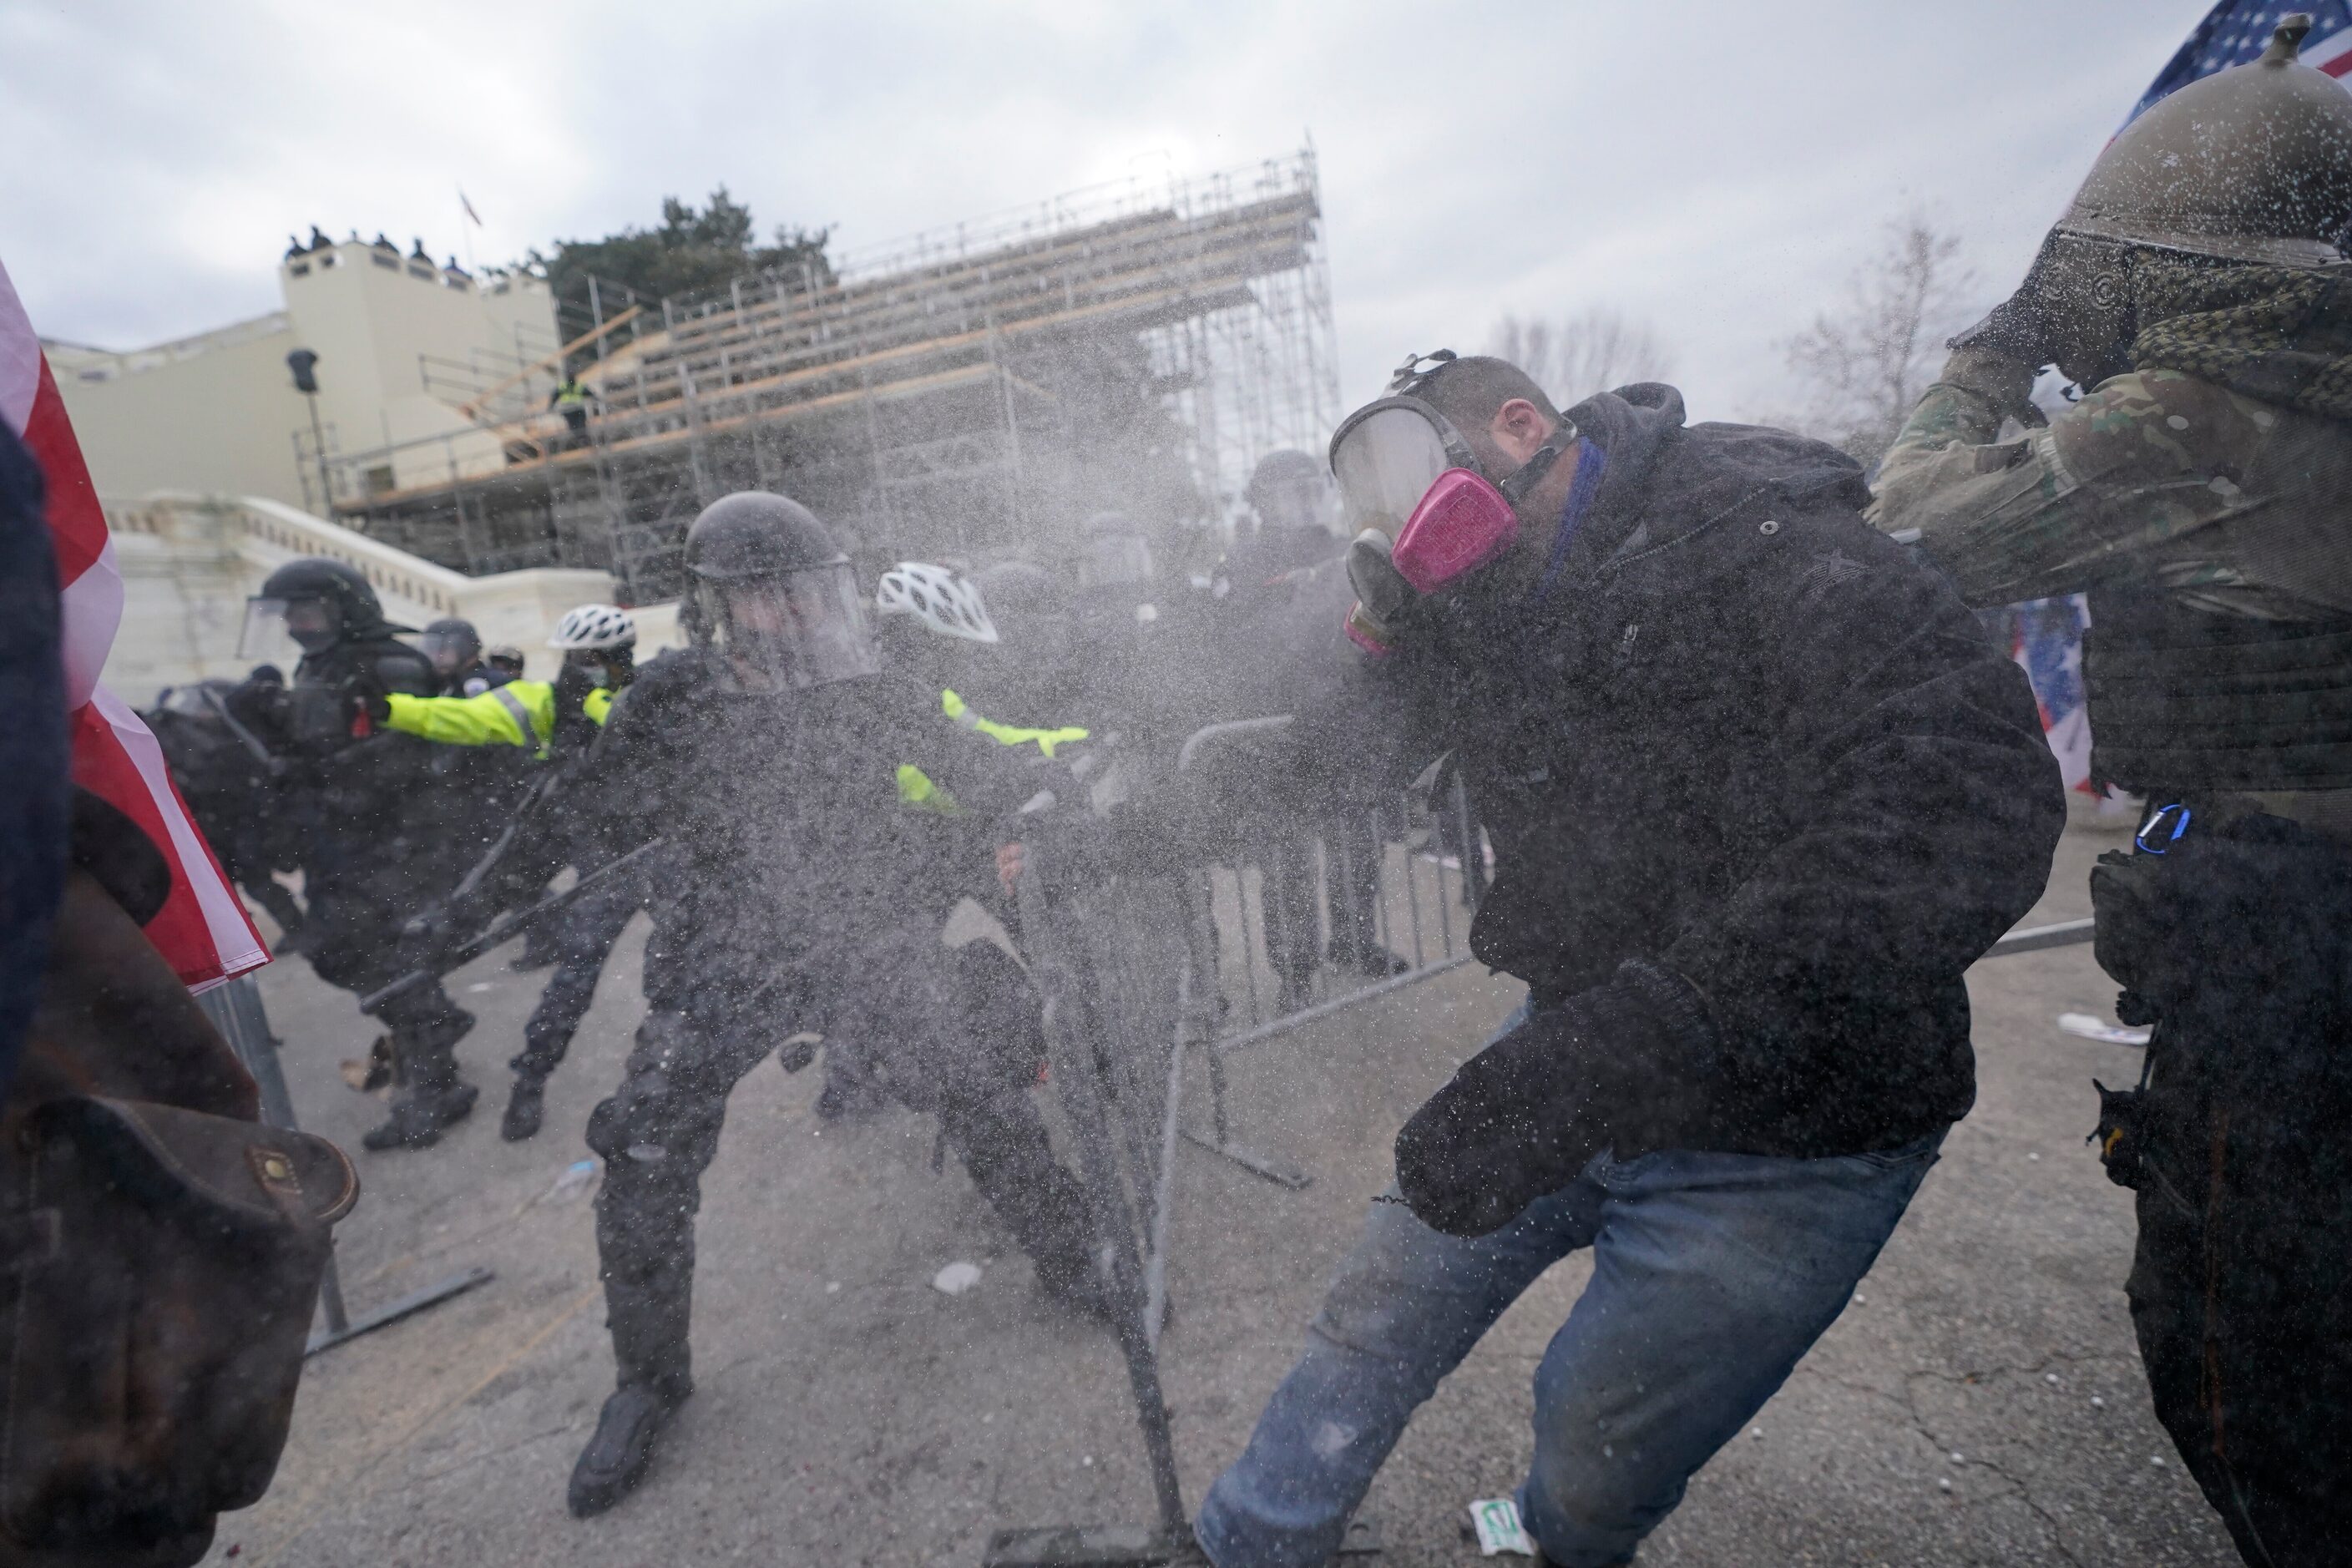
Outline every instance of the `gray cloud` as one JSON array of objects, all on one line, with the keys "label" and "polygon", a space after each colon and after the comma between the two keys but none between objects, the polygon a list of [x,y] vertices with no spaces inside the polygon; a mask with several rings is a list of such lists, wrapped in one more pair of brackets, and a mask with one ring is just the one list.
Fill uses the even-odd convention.
[{"label": "gray cloud", "polygon": [[121,347],[204,329],[276,304],[272,265],[288,230],[360,228],[463,253],[455,190],[462,184],[488,223],[471,241],[479,260],[652,217],[662,194],[698,197],[722,180],[766,223],[833,224],[850,251],[1100,181],[1198,173],[1293,150],[1311,132],[1320,153],[1346,395],[1367,395],[1406,349],[1477,345],[1501,311],[1559,313],[1603,303],[1653,319],[1675,347],[1697,414],[1728,416],[1774,405],[1778,351],[1874,243],[1880,225],[1918,205],[1962,234],[1990,301],[2011,281],[2103,141],[2205,7],[2200,0],[1936,5],[1571,5],[1204,4],[1151,9],[1028,0],[993,5],[633,4],[577,0],[557,10],[408,0],[394,8],[221,0],[202,5],[18,3],[0,12],[0,250],[42,331]]}]

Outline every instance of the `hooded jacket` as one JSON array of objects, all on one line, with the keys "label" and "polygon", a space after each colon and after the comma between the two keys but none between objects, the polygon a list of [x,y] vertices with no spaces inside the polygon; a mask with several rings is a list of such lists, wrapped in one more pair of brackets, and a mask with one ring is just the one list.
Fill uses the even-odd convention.
[{"label": "hooded jacket", "polygon": [[1402,659],[1429,746],[1454,749],[1496,842],[1498,872],[1471,935],[1482,961],[1528,981],[1539,1008],[1585,994],[1580,1018],[1611,1017],[1606,1062],[1573,1064],[1601,1085],[1599,1107],[1620,1156],[1666,1146],[1786,1155],[1858,1153],[1894,1147],[1947,1127],[1973,1103],[1974,1070],[1964,972],[2040,895],[2064,816],[2062,785],[2027,682],[1937,573],[1860,520],[1868,494],[1853,461],[1827,446],[1764,428],[1712,424],[1686,427],[1679,393],[1643,384],[1591,398],[1569,414],[1601,462],[1601,478],[1537,598],[1484,612],[1446,639],[1458,651]]}]

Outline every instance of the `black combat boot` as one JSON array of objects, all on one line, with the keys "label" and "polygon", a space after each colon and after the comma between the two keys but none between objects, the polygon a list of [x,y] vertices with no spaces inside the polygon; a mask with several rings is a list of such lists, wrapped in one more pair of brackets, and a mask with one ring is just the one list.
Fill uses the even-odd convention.
[{"label": "black combat boot", "polygon": [[399,1020],[393,1036],[394,1058],[401,1088],[396,1091],[388,1121],[362,1135],[362,1146],[372,1151],[425,1147],[436,1142],[444,1131],[468,1116],[479,1091],[458,1079],[454,1047],[474,1025],[472,1016],[446,1004],[423,1018]]},{"label": "black combat boot", "polygon": [[430,1089],[412,1087],[395,1096],[388,1121],[362,1134],[362,1143],[373,1152],[425,1148],[437,1142],[444,1131],[468,1116],[479,1093],[473,1085],[456,1083]]},{"label": "black combat boot", "polygon": [[504,1141],[512,1142],[529,1140],[540,1131],[542,1123],[545,1078],[520,1072],[516,1077],[500,1124],[500,1136]]},{"label": "black combat boot", "polygon": [[586,1518],[608,1510],[639,1485],[650,1467],[660,1437],[677,1411],[693,1393],[689,1354],[683,1332],[690,1298],[682,1276],[666,1270],[660,1279],[635,1283],[607,1276],[605,1282],[608,1315],[619,1375],[618,1385],[604,1405],[595,1431],[578,1458],[569,1484],[568,1505],[574,1517]]}]

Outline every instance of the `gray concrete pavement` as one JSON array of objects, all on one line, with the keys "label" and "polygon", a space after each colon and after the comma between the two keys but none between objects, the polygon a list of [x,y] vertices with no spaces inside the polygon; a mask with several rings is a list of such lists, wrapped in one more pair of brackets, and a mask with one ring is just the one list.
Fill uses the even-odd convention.
[{"label": "gray concrete pavement", "polygon": [[[457,976],[452,989],[483,1021],[462,1052],[485,1097],[474,1119],[432,1152],[360,1156],[368,1194],[341,1234],[345,1281],[357,1304],[386,1299],[474,1261],[499,1269],[489,1287],[311,1363],[278,1483],[259,1506],[225,1521],[213,1561],[306,1564],[974,1563],[992,1527],[1147,1518],[1150,1500],[1118,1361],[1107,1336],[1045,1306],[1017,1254],[955,1166],[933,1174],[931,1123],[904,1114],[821,1134],[809,1108],[818,1079],[764,1066],[740,1087],[703,1207],[695,1336],[699,1388],[644,1489],[608,1517],[581,1523],[563,1512],[563,1480],[610,1383],[588,1203],[556,1192],[592,1105],[613,1084],[635,1017],[640,925],[617,955],[533,1142],[508,1146],[495,1133],[509,1055],[542,975],[512,975],[497,953]],[[1643,1550],[1644,1564],[2227,1563],[2234,1558],[2148,1411],[2121,1289],[2131,1247],[2130,1195],[2106,1184],[2083,1142],[2095,1111],[2089,1079],[2130,1079],[2138,1054],[2059,1033],[2060,1011],[2105,1012],[2113,994],[2082,946],[1983,964],[1973,978],[1981,1094],[1858,1300],[1745,1436],[1696,1478],[1687,1501]],[[1171,1274],[1179,1311],[1164,1355],[1188,1499],[1239,1448],[1386,1168],[1395,1127],[1517,1000],[1512,986],[1465,971],[1234,1058],[1237,1132],[1315,1171],[1312,1188],[1287,1194],[1195,1151],[1183,1155]],[[1422,1414],[1368,1500],[1397,1564],[1469,1563],[1466,1503],[1508,1491],[1528,1458],[1528,1373],[1586,1275],[1574,1260],[1538,1281]],[[290,961],[262,981],[305,1124],[351,1146],[382,1108],[343,1086],[336,1063],[361,1053],[370,1032],[344,998]],[[2084,874],[2109,835],[2070,833],[2038,921],[2087,913]],[[982,1283],[959,1299],[931,1289],[931,1274],[958,1258],[984,1264]]]}]

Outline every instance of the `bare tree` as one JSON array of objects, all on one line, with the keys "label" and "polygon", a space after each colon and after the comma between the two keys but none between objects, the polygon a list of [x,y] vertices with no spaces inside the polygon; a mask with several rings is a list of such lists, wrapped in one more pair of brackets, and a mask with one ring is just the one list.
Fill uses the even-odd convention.
[{"label": "bare tree", "polygon": [[1959,242],[1916,212],[1887,226],[1882,249],[1853,274],[1835,310],[1818,313],[1811,327],[1780,343],[1788,363],[1798,378],[1796,425],[1837,444],[1867,465],[1883,454],[1942,363],[1944,342],[1968,321],[1975,286],[1974,272],[1958,261]]},{"label": "bare tree", "polygon": [[1564,408],[1595,393],[1634,382],[1669,379],[1674,357],[1648,321],[1630,321],[1616,310],[1596,306],[1559,322],[1505,314],[1491,331],[1489,353],[1522,368]]}]

